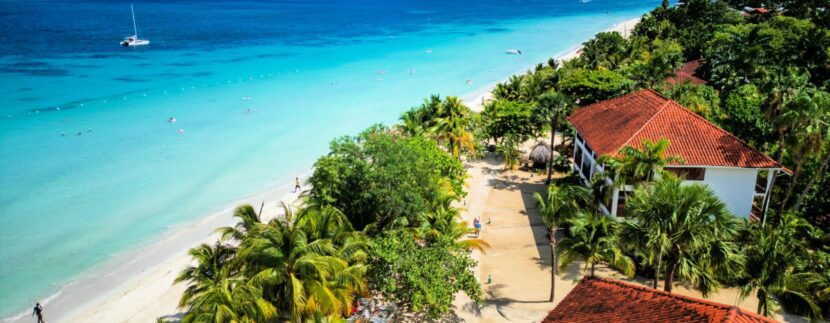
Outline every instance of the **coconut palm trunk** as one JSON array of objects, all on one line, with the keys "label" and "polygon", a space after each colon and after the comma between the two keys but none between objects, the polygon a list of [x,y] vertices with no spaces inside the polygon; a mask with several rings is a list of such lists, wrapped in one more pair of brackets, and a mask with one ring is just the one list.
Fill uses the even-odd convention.
[{"label": "coconut palm trunk", "polygon": [[663,251],[661,248],[658,253],[657,263],[654,272],[655,278],[654,276],[653,287],[654,289],[658,289],[659,275],[661,265],[662,261]]},{"label": "coconut palm trunk", "polygon": [[676,267],[676,263],[674,261],[670,260],[667,263],[665,270],[664,285],[664,291],[671,293],[672,291],[672,287],[674,272]]},{"label": "coconut palm trunk", "polygon": [[776,226],[780,224],[782,218],[781,214],[784,212],[786,205],[790,198],[792,194],[800,176],[801,171],[803,164],[803,158],[797,162],[795,169],[793,171],[793,176],[786,190],[784,197],[781,202],[779,209],[777,220],[775,223]]},{"label": "coconut palm trunk", "polygon": [[803,192],[797,197],[795,204],[791,208],[792,211],[798,210],[804,201],[806,196],[819,178],[822,178],[825,171],[830,163],[830,143],[829,141],[827,150],[821,163],[815,174],[811,177],[809,181],[805,187]]},{"label": "coconut palm trunk", "polygon": [[550,229],[551,239],[550,237],[552,269],[551,272],[551,282],[550,295],[549,302],[554,302],[555,296],[555,283],[556,277],[558,273],[558,268],[556,256],[556,233],[559,229],[556,227]]},{"label": "coconut palm trunk", "polygon": [[546,184],[550,184],[552,180],[552,171],[554,160],[555,136],[556,129],[558,125],[558,117],[555,113],[550,122],[551,126],[550,139],[550,157],[548,162],[547,177]]}]

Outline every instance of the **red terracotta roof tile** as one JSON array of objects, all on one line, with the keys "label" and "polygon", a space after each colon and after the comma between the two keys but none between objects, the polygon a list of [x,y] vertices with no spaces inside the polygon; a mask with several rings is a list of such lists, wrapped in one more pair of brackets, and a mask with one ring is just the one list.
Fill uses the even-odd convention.
[{"label": "red terracotta roof tile", "polygon": [[690,83],[700,85],[708,83],[706,81],[699,78],[694,75],[701,64],[701,60],[696,60],[685,63],[683,67],[675,71],[675,75],[666,79],[665,82],[669,84],[681,84],[687,82],[692,82]]},{"label": "red terracotta roof tile", "polygon": [[700,299],[678,295],[642,286],[620,281],[596,277],[586,277],[543,319],[542,323],[567,322],[599,322],[603,323],[626,322],[728,322],[764,323],[777,321],[736,307]]},{"label": "red terracotta roof tile", "polygon": [[655,142],[665,138],[670,142],[667,155],[681,157],[684,162],[679,164],[694,166],[712,166],[754,168],[782,168],[779,163],[749,146],[738,138],[683,107],[675,101],[666,98],[651,90],[644,90],[593,104],[577,110],[568,119],[582,137],[597,154],[615,156],[621,148],[628,145],[638,148],[642,148],[644,140]]}]

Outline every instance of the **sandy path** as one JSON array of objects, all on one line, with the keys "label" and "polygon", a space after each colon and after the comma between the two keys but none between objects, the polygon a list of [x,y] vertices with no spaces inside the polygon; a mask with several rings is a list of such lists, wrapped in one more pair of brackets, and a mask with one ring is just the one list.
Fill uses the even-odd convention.
[{"label": "sandy path", "polygon": [[[480,216],[484,224],[481,237],[492,246],[485,255],[474,251],[473,256],[480,262],[475,271],[483,288],[485,299],[484,304],[477,306],[462,294],[457,295],[454,305],[458,316],[468,322],[538,322],[571,291],[579,279],[588,274],[583,261],[578,261],[567,268],[556,277],[555,302],[549,302],[551,261],[549,244],[546,234],[546,229],[535,207],[533,192],[544,192],[544,176],[520,171],[512,172],[501,172],[503,166],[492,159],[470,163],[470,182],[474,185],[485,185],[475,192],[475,203],[482,207],[472,208],[463,214],[466,220],[471,222],[476,216]],[[757,299],[751,296],[741,301],[738,288],[723,288],[706,299],[720,303],[738,306],[754,313],[757,306]],[[602,265],[598,265],[596,271],[598,276],[622,280],[651,287],[652,281],[641,277],[629,279]],[[681,285],[675,285],[673,293],[699,298],[704,298],[698,291]],[[777,315],[776,319],[789,322],[806,322],[802,318],[790,315]],[[492,277],[492,284],[487,284],[488,277]],[[563,238],[564,232],[560,232],[558,238]],[[482,194],[486,194],[485,199],[481,200]]]}]

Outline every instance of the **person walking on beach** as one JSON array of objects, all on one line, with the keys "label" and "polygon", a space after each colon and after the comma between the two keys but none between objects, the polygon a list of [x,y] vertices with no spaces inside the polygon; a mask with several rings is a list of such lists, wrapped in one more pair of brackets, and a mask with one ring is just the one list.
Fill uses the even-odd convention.
[{"label": "person walking on beach", "polygon": [[300,182],[298,178],[295,178],[295,187],[294,192],[296,192],[301,189],[301,187]]},{"label": "person walking on beach", "polygon": [[43,321],[42,310],[42,306],[38,303],[37,302],[35,307],[34,307],[32,316],[34,316],[36,315],[38,320],[37,323],[45,323],[44,319]]},{"label": "person walking on beach", "polygon": [[475,218],[473,223],[474,225],[475,233],[475,237],[478,238],[480,234],[481,224],[480,220],[477,218]]}]

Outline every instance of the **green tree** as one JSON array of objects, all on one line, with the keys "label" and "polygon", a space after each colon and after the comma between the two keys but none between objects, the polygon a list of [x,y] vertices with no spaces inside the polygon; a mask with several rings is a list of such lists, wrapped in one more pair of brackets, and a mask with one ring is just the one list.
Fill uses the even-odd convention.
[{"label": "green tree", "polygon": [[372,289],[380,292],[387,298],[407,307],[413,311],[425,313],[435,319],[451,310],[454,297],[459,292],[463,292],[479,303],[482,299],[480,286],[473,272],[476,263],[470,256],[468,250],[460,246],[448,236],[441,236],[426,245],[419,244],[413,236],[401,231],[388,231],[372,240],[369,255],[369,282]]},{"label": "green tree", "polygon": [[234,227],[223,227],[216,230],[221,236],[221,240],[225,240],[232,239],[238,241],[242,241],[259,226],[262,225],[259,213],[255,211],[253,207],[249,204],[246,204],[239,206],[234,210],[233,217],[234,217],[240,220]]},{"label": "green tree", "polygon": [[631,258],[623,254],[618,242],[619,222],[599,212],[581,212],[570,221],[569,235],[562,239],[557,246],[557,250],[561,255],[558,265],[561,270],[579,259],[585,259],[586,267],[590,266],[590,276],[594,277],[596,264],[604,262],[619,270],[629,277],[634,277],[634,264]]},{"label": "green tree", "polygon": [[544,93],[549,91],[556,87],[559,81],[560,73],[552,67],[548,66],[544,66],[540,64],[535,71],[529,71],[522,79],[519,101],[529,103],[534,101],[538,97]]},{"label": "green tree", "polygon": [[812,317],[820,317],[821,313],[815,301],[804,289],[804,284],[816,279],[815,273],[798,273],[797,268],[803,257],[808,254],[807,247],[802,236],[813,230],[807,222],[791,213],[786,213],[782,218],[781,224],[777,227],[769,226],[752,225],[745,231],[743,239],[746,257],[745,274],[737,283],[742,286],[741,293],[742,297],[746,297],[754,292],[758,300],[757,312],[768,317],[778,309],[782,298],[794,299],[806,305]]},{"label": "green tree", "polygon": [[309,182],[313,185],[308,200],[313,205],[330,205],[345,213],[356,230],[363,230],[368,224],[374,224],[374,230],[380,230],[401,218],[406,218],[409,223],[415,223],[414,217],[432,209],[442,196],[448,194],[458,197],[462,196],[465,171],[461,163],[441,149],[435,141],[420,137],[411,137],[392,134],[384,127],[374,127],[356,137],[343,137],[332,142],[330,153],[318,159]]},{"label": "green tree", "polygon": [[665,264],[664,275],[664,290],[671,292],[675,278],[695,286],[705,296],[720,286],[720,279],[737,276],[736,269],[743,266],[744,260],[733,240],[737,231],[735,218],[727,212],[724,203],[706,186],[698,184],[683,184],[682,180],[669,174],[664,174],[661,178],[638,188],[627,202],[627,213],[630,217],[627,221],[625,230],[629,230],[628,237],[636,235],[654,243],[636,244],[658,249],[656,250],[643,250],[644,254],[652,255],[662,253],[659,260]]},{"label": "green tree", "polygon": [[262,291],[238,278],[229,278],[216,281],[207,282],[204,291],[190,300],[187,310],[181,321],[185,323],[252,323],[269,321],[276,317],[277,313],[276,308],[262,297]]},{"label": "green tree", "polygon": [[713,122],[717,122],[724,116],[721,111],[719,94],[714,88],[704,85],[694,85],[696,84],[686,83],[676,84],[668,87],[662,91],[664,95],[676,101],[693,112]]},{"label": "green tree", "polygon": [[582,53],[579,57],[584,67],[590,69],[600,69],[615,70],[621,67],[628,57],[629,45],[626,39],[618,32],[600,32],[593,38],[583,44]]},{"label": "green tree", "polygon": [[496,100],[519,101],[522,99],[522,92],[521,94],[523,75],[512,75],[508,80],[502,83],[497,83],[492,92],[494,97]]},{"label": "green tree", "polygon": [[544,222],[549,229],[551,258],[551,285],[549,302],[553,302],[555,295],[555,278],[557,274],[557,234],[560,227],[581,212],[582,208],[591,203],[592,199],[590,190],[578,184],[570,184],[566,185],[549,185],[544,196],[538,193],[534,193],[534,198],[541,217]]},{"label": "green tree", "polygon": [[572,98],[580,105],[586,105],[622,95],[632,90],[634,86],[634,82],[616,71],[604,70],[574,69],[564,71],[559,82],[558,89]]},{"label": "green tree", "polygon": [[458,246],[470,250],[475,249],[484,253],[489,246],[487,242],[478,238],[468,238],[469,235],[475,232],[466,221],[461,221],[461,215],[459,209],[452,207],[451,204],[454,200],[449,196],[445,196],[433,211],[424,214],[415,230],[416,234],[415,237],[422,239],[429,242],[445,237],[452,241],[456,241]]},{"label": "green tree", "polygon": [[550,92],[540,96],[537,100],[536,104],[533,108],[532,113],[537,122],[543,124],[548,122],[550,129],[550,157],[547,169],[547,177],[546,184],[550,184],[552,176],[554,155],[555,139],[555,135],[560,119],[568,115],[573,108],[571,101],[566,95],[558,92]]},{"label": "green tree", "polygon": [[711,82],[715,87],[723,89],[733,89],[762,77],[765,72],[765,67],[775,64],[765,51],[764,46],[771,41],[771,35],[752,25],[743,24],[741,25],[729,26],[720,31],[715,33],[709,45],[705,55]]},{"label": "green tree", "polygon": [[723,101],[724,117],[719,119],[718,124],[736,136],[746,141],[752,146],[761,148],[765,151],[769,150],[768,144],[774,141],[772,124],[764,116],[762,105],[766,99],[766,95],[756,85],[748,84],[739,87],[726,94],[726,99]]},{"label": "green tree", "polygon": [[613,170],[616,174],[615,182],[622,187],[626,185],[639,183],[643,181],[651,181],[655,175],[662,173],[665,165],[672,163],[683,163],[682,159],[675,156],[667,156],[667,152],[669,148],[670,142],[665,139],[655,142],[647,140],[642,142],[642,148],[638,148],[634,146],[626,146],[620,149],[618,153],[619,157],[602,158],[602,162],[607,163]]},{"label": "green tree", "polygon": [[497,141],[509,135],[517,136],[522,141],[528,138],[536,132],[538,128],[533,117],[533,103],[522,103],[514,101],[500,100],[496,100],[485,105],[483,115],[488,134]]},{"label": "green tree", "polygon": [[657,39],[652,44],[649,50],[638,53],[634,53],[635,60],[627,69],[632,79],[638,82],[644,87],[650,88],[657,84],[662,82],[667,78],[673,75],[675,70],[683,66],[684,60],[682,47],[677,42]]},{"label": "green tree", "polygon": [[[788,135],[788,144],[791,158],[795,164],[792,177],[781,202],[782,210],[788,203],[801,175],[804,163],[816,156],[820,156],[824,148],[826,142],[830,142],[830,138],[827,137],[830,126],[830,94],[823,91],[806,91],[789,102],[789,107],[781,118],[786,119],[791,128],[800,130]],[[791,209],[797,209],[800,205],[796,202]]]},{"label": "green tree", "polygon": [[432,95],[424,100],[421,105],[412,108],[401,115],[400,120],[403,122],[395,127],[403,133],[412,136],[426,134],[428,131],[436,126],[436,121],[439,117],[443,102],[439,95]]},{"label": "green tree", "polygon": [[[261,289],[265,298],[286,314],[286,318],[298,322],[311,318],[348,316],[355,294],[366,293],[364,278],[366,266],[359,263],[351,263],[343,257],[342,245],[336,244],[331,238],[315,239],[313,233],[318,230],[309,230],[308,226],[310,222],[291,222],[279,220],[270,222],[255,234],[242,241],[238,255],[240,259],[246,263],[245,273],[250,279],[250,284]],[[348,224],[340,220],[341,226]]]},{"label": "green tree", "polygon": [[235,256],[234,249],[217,241],[214,245],[202,244],[189,250],[188,253],[195,262],[195,265],[191,265],[187,267],[178,275],[174,281],[175,284],[186,283],[187,286],[180,299],[178,307],[184,309],[189,307],[194,303],[196,299],[209,292],[210,288],[214,287],[234,273],[230,268],[229,262],[233,260]]},{"label": "green tree", "polygon": [[475,150],[473,136],[468,126],[469,120],[469,115],[471,112],[468,107],[464,106],[460,99],[456,97],[446,97],[439,110],[437,117],[434,121],[435,125],[431,132],[440,140],[445,140],[447,143],[447,148],[454,157],[458,158],[461,154],[461,150],[465,149],[473,154]]},{"label": "green tree", "polygon": [[497,153],[500,154],[503,159],[505,165],[504,166],[505,170],[513,170],[518,165],[521,151],[519,150],[519,146],[521,143],[521,139],[516,135],[512,134],[508,134],[500,144],[496,148]]}]

